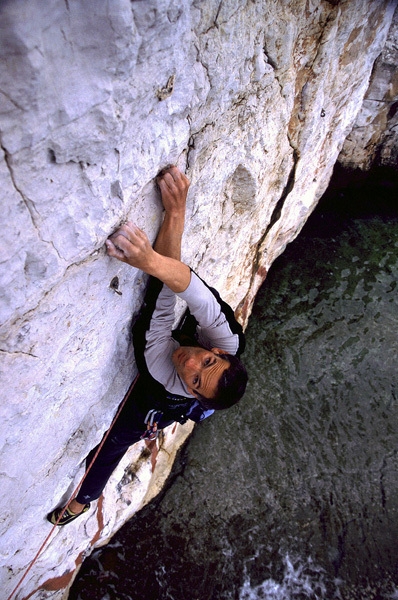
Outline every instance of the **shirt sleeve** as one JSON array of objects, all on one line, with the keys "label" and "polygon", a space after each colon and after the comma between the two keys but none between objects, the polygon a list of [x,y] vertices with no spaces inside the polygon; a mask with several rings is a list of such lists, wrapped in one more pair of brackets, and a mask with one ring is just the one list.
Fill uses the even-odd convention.
[{"label": "shirt sleeve", "polygon": [[162,384],[168,392],[189,397],[193,397],[186,389],[184,384],[177,374],[172,362],[172,354],[179,346],[178,342],[172,338],[172,330],[175,316],[174,311],[176,300],[175,294],[164,284],[157,298],[148,330],[146,332],[146,341],[144,354],[146,363],[148,370],[152,377]]},{"label": "shirt sleeve", "polygon": [[191,272],[191,280],[187,289],[183,292],[177,295],[184,300],[185,300],[191,312],[198,322],[198,340],[201,345],[208,349],[215,348],[219,348],[231,354],[237,354],[239,347],[239,335],[233,332],[220,304],[215,296],[202,280],[193,272]]}]

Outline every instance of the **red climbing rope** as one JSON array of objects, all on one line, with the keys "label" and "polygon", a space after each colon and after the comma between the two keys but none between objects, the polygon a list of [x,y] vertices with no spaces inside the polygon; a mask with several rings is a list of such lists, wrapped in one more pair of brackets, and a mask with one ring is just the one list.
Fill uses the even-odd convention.
[{"label": "red climbing rope", "polygon": [[131,392],[135,385],[139,375],[137,375],[130,386],[110,426],[99,445],[97,450],[82,478],[73,492],[68,502],[65,507],[65,510],[61,512],[56,522],[47,536],[16,586],[7,599],[8,600],[12,599],[33,566],[38,559],[43,550],[47,544],[65,511],[76,496],[83,482],[87,476],[95,461],[98,455],[122,410]]}]

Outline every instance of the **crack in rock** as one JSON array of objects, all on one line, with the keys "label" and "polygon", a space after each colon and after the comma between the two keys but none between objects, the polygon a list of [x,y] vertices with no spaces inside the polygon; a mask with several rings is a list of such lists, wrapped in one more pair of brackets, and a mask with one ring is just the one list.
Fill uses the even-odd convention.
[{"label": "crack in rock", "polygon": [[17,356],[21,355],[28,356],[38,359],[40,359],[41,358],[29,352],[18,351],[16,352],[8,351],[1,348],[0,349],[0,353],[6,354],[12,356]]},{"label": "crack in rock", "polygon": [[26,198],[22,191],[18,186],[16,182],[15,175],[11,163],[11,155],[5,147],[2,142],[0,137],[0,146],[3,151],[5,163],[7,167],[13,187],[20,197],[27,208],[31,218],[32,223],[37,232],[40,239],[39,229],[37,225],[36,220],[38,214],[32,202]]},{"label": "crack in rock", "polygon": [[97,260],[98,249],[94,249],[90,255],[78,261],[67,266],[65,270],[61,273],[59,275],[58,279],[53,283],[49,289],[45,291],[34,306],[25,312],[19,314],[15,314],[7,321],[1,324],[0,329],[0,335],[2,330],[6,331],[18,323],[29,320],[29,316],[33,314],[40,309],[41,303],[45,301],[48,295],[64,282],[65,276],[71,268],[80,266],[86,262]]},{"label": "crack in rock", "polygon": [[293,164],[291,169],[285,186],[280,197],[275,206],[271,216],[270,221],[263,236],[262,237],[260,246],[262,244],[271,229],[280,218],[285,200],[292,190],[294,186],[297,167],[299,158],[299,154],[297,150],[293,148]]}]

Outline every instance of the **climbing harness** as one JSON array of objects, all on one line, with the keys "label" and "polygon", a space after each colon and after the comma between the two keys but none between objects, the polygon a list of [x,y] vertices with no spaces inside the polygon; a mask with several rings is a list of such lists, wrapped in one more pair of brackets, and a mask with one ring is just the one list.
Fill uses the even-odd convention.
[{"label": "climbing harness", "polygon": [[82,484],[93,465],[98,455],[118,418],[140,375],[137,375],[130,386],[120,405],[118,410],[108,430],[99,445],[97,450],[85,472],[81,480],[73,492],[63,511],[61,511],[56,522],[54,524],[51,530],[47,536],[16,586],[11,593],[7,600],[12,600],[22,583],[33,566],[40,556],[65,512],[74,498],[75,498]]}]

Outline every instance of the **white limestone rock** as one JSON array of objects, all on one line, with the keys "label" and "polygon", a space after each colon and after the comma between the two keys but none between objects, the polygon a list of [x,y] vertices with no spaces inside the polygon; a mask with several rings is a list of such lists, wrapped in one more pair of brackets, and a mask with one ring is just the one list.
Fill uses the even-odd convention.
[{"label": "white limestone rock", "polygon": [[[259,2],[208,0],[117,0],[107,3],[82,0],[5,0],[0,7],[0,26],[1,212],[1,376],[3,389],[1,451],[1,588],[9,596],[51,529],[45,513],[66,500],[83,474],[84,457],[100,440],[135,374],[129,327],[141,304],[147,278],[143,274],[105,256],[104,242],[120,223],[131,218],[154,240],[162,217],[161,205],[153,177],[167,164],[177,163],[191,179],[183,257],[234,306],[245,324],[256,292],[273,261],[300,230],[327,185],[337,156],[361,106],[376,58],[382,51],[393,14],[393,3],[386,0]],[[102,543],[161,488],[178,447],[191,431],[188,425],[170,428],[148,457],[143,443],[132,448],[112,477],[102,499],[87,516],[54,534],[14,595],[18,598],[62,598],[85,555]],[[110,285],[117,276],[120,295]]]},{"label": "white limestone rock", "polygon": [[384,48],[376,60],[367,92],[353,128],[346,140],[339,156],[339,162],[347,168],[354,169],[368,170],[372,166],[387,166],[396,169],[398,165],[398,73],[397,69],[398,59],[398,6],[396,6],[394,16]]}]

